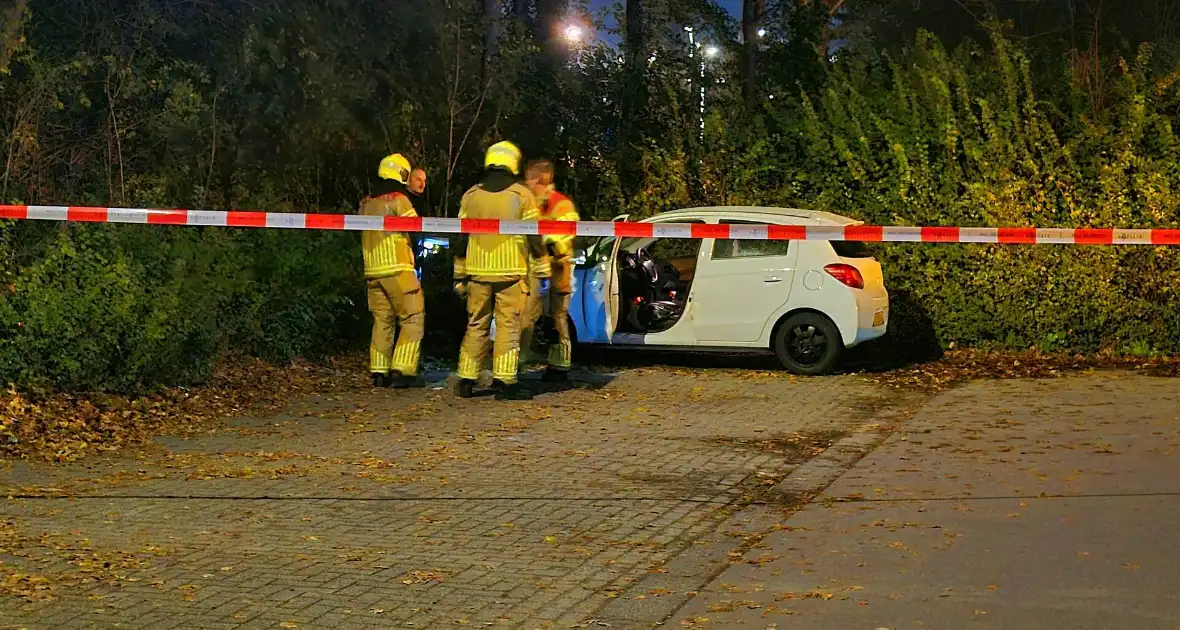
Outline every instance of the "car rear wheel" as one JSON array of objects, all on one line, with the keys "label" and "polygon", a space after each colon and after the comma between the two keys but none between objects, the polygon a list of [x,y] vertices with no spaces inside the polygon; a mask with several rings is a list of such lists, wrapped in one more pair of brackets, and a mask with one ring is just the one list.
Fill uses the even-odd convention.
[{"label": "car rear wheel", "polygon": [[791,316],[780,325],[775,334],[773,350],[783,367],[794,374],[805,375],[819,375],[831,372],[835,367],[843,348],[843,343],[838,330],[828,317],[815,313],[800,313]]}]

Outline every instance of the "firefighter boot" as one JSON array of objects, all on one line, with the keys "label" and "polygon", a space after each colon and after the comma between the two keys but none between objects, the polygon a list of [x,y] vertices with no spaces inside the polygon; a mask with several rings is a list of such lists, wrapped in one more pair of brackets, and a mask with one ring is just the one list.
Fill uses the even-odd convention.
[{"label": "firefighter boot", "polygon": [[519,383],[507,384],[497,380],[493,382],[493,388],[495,392],[495,397],[497,400],[510,401],[525,401],[533,399],[533,395]]},{"label": "firefighter boot", "polygon": [[465,399],[474,397],[474,388],[477,381],[466,379],[460,379],[456,385],[455,390],[456,397]]},{"label": "firefighter boot", "polygon": [[392,380],[389,374],[375,372],[371,373],[372,381],[372,386],[375,388],[384,388],[390,386]]},{"label": "firefighter boot", "polygon": [[555,368],[551,366],[552,367],[547,368],[542,377],[543,382],[553,384],[563,384],[569,382],[569,376],[568,371]]},{"label": "firefighter boot", "polygon": [[395,371],[392,374],[390,378],[389,387],[396,389],[408,389],[417,385],[417,377],[405,375]]}]

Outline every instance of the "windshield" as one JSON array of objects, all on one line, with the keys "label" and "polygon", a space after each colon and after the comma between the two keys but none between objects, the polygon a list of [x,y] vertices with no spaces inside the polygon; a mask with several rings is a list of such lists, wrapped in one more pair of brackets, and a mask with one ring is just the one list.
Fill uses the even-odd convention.
[{"label": "windshield", "polygon": [[587,239],[588,243],[584,247],[585,257],[578,266],[584,268],[593,267],[609,260],[615,237],[602,237],[595,240]]}]

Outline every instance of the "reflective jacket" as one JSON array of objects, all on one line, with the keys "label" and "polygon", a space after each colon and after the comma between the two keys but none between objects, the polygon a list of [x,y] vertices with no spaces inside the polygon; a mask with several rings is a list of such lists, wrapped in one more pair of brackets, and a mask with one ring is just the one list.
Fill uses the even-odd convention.
[{"label": "reflective jacket", "polygon": [[[545,259],[544,246],[539,236],[488,234],[473,234],[466,237],[456,250],[454,273],[456,278],[470,277],[477,280],[494,281],[525,277],[529,272],[531,258]],[[469,189],[461,199],[459,219],[496,219],[504,221],[536,221],[540,217],[538,205],[533,194],[521,183],[507,180],[497,174],[491,174],[485,181]],[[540,277],[549,276],[547,269]]]},{"label": "reflective jacket", "polygon": [[[366,279],[390,276],[403,271],[415,271],[415,257],[410,241],[405,233],[367,230],[362,233],[362,244]],[[418,217],[409,198],[403,192],[394,192],[383,195],[365,198],[360,205],[360,214],[367,216],[393,216],[411,218]]]},{"label": "reflective jacket", "polygon": [[[572,293],[573,269],[572,256],[575,236],[571,234],[545,235],[544,241],[551,256],[550,274],[555,291],[559,293]],[[579,218],[575,205],[569,197],[557,191],[550,191],[542,205],[541,218],[545,220],[577,222]]]}]

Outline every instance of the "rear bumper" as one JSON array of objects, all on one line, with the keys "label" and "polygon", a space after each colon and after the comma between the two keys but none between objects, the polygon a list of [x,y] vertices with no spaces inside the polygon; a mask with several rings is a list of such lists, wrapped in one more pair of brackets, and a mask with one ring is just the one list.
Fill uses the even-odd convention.
[{"label": "rear bumper", "polygon": [[858,302],[858,326],[856,336],[852,343],[845,345],[850,347],[882,337],[887,331],[889,315],[889,302],[887,293],[879,296],[863,296]]}]

